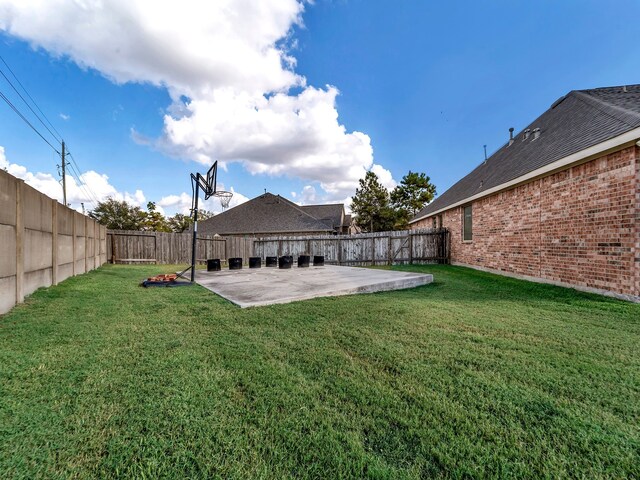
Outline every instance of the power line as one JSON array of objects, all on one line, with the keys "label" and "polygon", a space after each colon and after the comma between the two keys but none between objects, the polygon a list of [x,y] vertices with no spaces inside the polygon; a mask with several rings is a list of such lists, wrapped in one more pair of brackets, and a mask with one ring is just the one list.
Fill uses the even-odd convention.
[{"label": "power line", "polygon": [[[79,166],[71,152],[69,152],[69,155],[74,165],[70,165],[76,172],[79,178],[80,180],[81,178],[80,172],[81,170]],[[85,181],[84,184],[91,195],[96,202],[99,203],[100,201],[95,193],[91,188]],[[75,168],[73,168],[74,166],[75,164]],[[95,203],[94,206],[96,206]]]},{"label": "power line", "polygon": [[40,131],[33,126],[33,125],[22,113],[5,95],[5,94],[0,91],[0,96],[14,111],[34,132],[40,136],[42,140],[46,142],[52,149],[60,155],[62,155],[43,135]]},{"label": "power line", "polygon": [[57,133],[57,137],[42,120],[20,93],[13,84],[1,70],[2,75],[25,103],[42,124],[57,141],[61,143],[62,141],[62,136],[53,125],[26,89],[15,74],[4,58],[0,54],[0,59],[9,71],[13,77],[36,108],[45,119],[51,128]]},{"label": "power line", "polygon": [[73,164],[69,162],[69,166],[73,172],[78,181],[78,186],[83,192],[89,201],[95,208],[99,202],[95,194],[87,184],[83,181],[82,176]]},{"label": "power line", "polygon": [[[77,180],[78,186],[90,202],[95,208],[99,202],[96,194],[87,183],[83,181],[79,166],[71,152],[65,152],[65,145],[62,136],[26,89],[4,58],[0,54],[0,61],[3,63],[22,90],[45,120],[47,125],[4,72],[0,67],[0,73],[32,113],[57,142],[61,143],[63,153],[60,153],[12,102],[9,98],[0,91],[0,96],[29,127],[37,133],[62,159],[63,195],[66,199],[65,176],[65,166],[69,166],[73,171]],[[71,157],[72,163],[67,162],[66,157]]]},{"label": "power line", "polygon": [[81,177],[72,167],[73,173],[73,175],[69,174],[68,175],[76,177],[76,182],[78,187],[86,198],[88,202],[92,204],[95,209],[96,205],[94,201],[94,200],[85,187],[81,179]]}]

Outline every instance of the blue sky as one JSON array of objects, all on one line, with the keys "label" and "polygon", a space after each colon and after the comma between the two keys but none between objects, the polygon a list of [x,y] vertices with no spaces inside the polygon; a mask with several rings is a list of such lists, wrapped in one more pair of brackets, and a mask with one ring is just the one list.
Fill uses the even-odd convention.
[{"label": "blue sky", "polygon": [[[247,0],[234,1],[234,15],[228,17],[216,8],[201,12],[200,2],[184,2],[180,16],[171,11],[138,17],[127,5],[136,4],[142,12],[154,10],[145,1],[119,2],[91,12],[70,1],[51,2],[51,7],[80,25],[71,30],[42,11],[34,12],[17,1],[0,0],[0,53],[64,138],[83,172],[95,172],[83,177],[96,198],[114,194],[134,202],[159,201],[168,214],[184,209],[190,194],[189,172],[206,170],[206,163],[219,157],[227,169],[219,172],[219,181],[236,192],[236,202],[262,193],[265,188],[299,202],[347,201],[363,172],[372,167],[390,188],[409,170],[427,172],[441,193],[482,160],[484,143],[491,154],[507,140],[510,126],[520,130],[569,90],[639,83],[640,57],[638,53],[640,3],[633,1],[458,2],[327,0],[302,5],[294,0],[265,0],[257,10]],[[4,103],[0,103],[0,145],[13,172],[55,197],[58,158]],[[0,90],[26,112],[4,79],[0,78]],[[82,190],[71,201],[78,207]]]}]

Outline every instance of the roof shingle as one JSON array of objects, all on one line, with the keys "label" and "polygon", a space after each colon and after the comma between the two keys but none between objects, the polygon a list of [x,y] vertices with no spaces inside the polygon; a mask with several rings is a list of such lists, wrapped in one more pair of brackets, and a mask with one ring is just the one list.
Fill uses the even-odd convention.
[{"label": "roof shingle", "polygon": [[[622,87],[610,87],[576,91],[572,91],[559,99],[545,112],[514,137],[515,141],[512,145],[506,144],[427,206],[417,213],[412,222],[487,190],[501,185],[568,156],[640,127],[640,84]],[[523,134],[527,129],[531,130],[540,128],[540,137],[534,140],[533,133],[526,141]]]},{"label": "roof shingle", "polygon": [[312,232],[322,232],[333,233],[333,228],[322,221],[310,215],[297,205],[281,196],[266,193],[208,219],[200,223],[199,230],[203,233],[216,233],[221,235],[291,233]]}]

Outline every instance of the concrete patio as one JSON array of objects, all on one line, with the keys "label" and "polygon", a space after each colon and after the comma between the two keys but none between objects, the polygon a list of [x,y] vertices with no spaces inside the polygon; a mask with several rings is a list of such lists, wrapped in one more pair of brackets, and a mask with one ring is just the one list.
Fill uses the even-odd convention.
[{"label": "concrete patio", "polygon": [[353,267],[327,265],[322,267],[299,268],[295,265],[290,269],[267,268],[234,270],[224,270],[216,272],[197,271],[196,280],[198,284],[219,295],[242,308],[284,303],[315,298],[411,288],[431,283],[433,279],[433,275]]}]

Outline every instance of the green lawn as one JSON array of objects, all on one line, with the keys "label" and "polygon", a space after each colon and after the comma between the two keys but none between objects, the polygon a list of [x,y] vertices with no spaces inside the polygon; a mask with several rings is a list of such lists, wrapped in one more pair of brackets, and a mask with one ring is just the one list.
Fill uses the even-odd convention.
[{"label": "green lawn", "polygon": [[3,478],[290,478],[456,478],[505,477],[640,478],[640,306],[566,289],[518,281],[462,268],[443,266],[406,267],[401,269],[434,273],[436,283],[410,290],[325,299],[242,310],[202,288],[142,289],[136,284],[148,274],[172,271],[167,267],[109,266],[38,292],[0,320],[0,469]]}]

